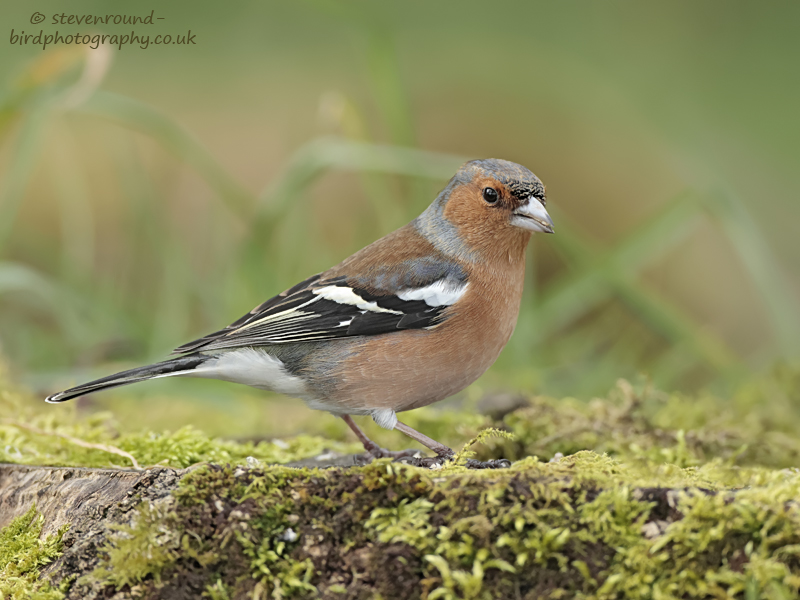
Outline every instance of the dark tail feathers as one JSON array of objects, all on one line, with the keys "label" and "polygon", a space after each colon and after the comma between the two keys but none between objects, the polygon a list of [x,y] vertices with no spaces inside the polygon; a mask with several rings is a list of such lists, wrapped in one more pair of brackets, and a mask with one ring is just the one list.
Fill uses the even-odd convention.
[{"label": "dark tail feathers", "polygon": [[210,356],[196,355],[177,358],[154,364],[125,371],[106,377],[48,396],[45,402],[52,403],[60,403],[86,394],[105,389],[134,383],[154,378],[181,374],[182,372],[191,371],[209,359]]}]

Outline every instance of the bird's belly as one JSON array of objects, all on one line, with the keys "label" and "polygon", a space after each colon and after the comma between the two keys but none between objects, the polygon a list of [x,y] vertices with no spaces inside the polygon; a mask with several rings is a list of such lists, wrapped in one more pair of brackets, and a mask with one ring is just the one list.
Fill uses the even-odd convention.
[{"label": "bird's belly", "polygon": [[[340,382],[332,399],[344,409],[355,411],[388,408],[397,412],[409,410],[437,402],[462,390],[481,376],[494,362],[511,334],[513,323],[509,330],[484,331],[468,344],[458,344],[447,335],[427,336],[425,331],[410,331],[388,335],[371,343],[368,361],[356,352],[343,364],[339,374]],[[418,336],[414,343],[403,340],[407,336]]]}]

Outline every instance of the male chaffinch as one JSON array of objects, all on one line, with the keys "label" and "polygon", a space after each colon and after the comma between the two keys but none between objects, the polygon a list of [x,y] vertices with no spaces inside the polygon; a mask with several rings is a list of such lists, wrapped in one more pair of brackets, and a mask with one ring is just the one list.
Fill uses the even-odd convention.
[{"label": "male chaffinch", "polygon": [[56,403],[99,390],[172,375],[220,379],[299,397],[312,407],[344,418],[371,456],[397,456],[369,440],[353,421],[350,415],[370,415],[380,427],[397,429],[434,451],[442,460],[454,454],[451,449],[399,422],[396,413],[435,403],[467,387],[492,365],[514,331],[522,296],[526,247],[532,232],[553,232],[552,222],[546,210],[545,187],[531,171],[513,162],[488,158],[465,163],[431,205],[417,219],[360,250],[331,269],[311,277],[263,303],[227,327],[175,349],[176,358],[111,375],[49,396],[45,401]]}]

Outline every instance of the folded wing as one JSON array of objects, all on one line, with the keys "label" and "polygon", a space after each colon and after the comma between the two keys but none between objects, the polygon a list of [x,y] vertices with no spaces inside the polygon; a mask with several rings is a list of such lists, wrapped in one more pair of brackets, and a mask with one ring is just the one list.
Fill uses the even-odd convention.
[{"label": "folded wing", "polygon": [[[177,348],[174,353],[182,353],[252,346],[326,340],[355,336],[376,335],[411,329],[433,328],[448,317],[447,309],[458,301],[466,291],[468,282],[460,269],[438,269],[421,278],[419,273],[402,273],[389,279],[395,284],[383,289],[373,281],[352,281],[345,277],[325,277],[316,275],[263,303],[224,329]],[[388,280],[383,272],[377,282]]]}]

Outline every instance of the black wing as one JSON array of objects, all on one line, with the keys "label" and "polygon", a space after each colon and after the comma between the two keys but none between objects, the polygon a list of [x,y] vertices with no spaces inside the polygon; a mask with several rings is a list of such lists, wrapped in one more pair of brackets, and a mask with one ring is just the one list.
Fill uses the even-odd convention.
[{"label": "black wing", "polygon": [[285,291],[275,296],[259,305],[252,310],[223,329],[212,333],[193,341],[182,345],[173,350],[171,354],[181,354],[194,351],[208,344],[214,340],[224,336],[236,330],[241,326],[254,319],[260,314],[264,313],[284,301],[290,296],[297,292],[302,291],[319,280],[321,274],[316,274]]},{"label": "black wing", "polygon": [[416,281],[414,287],[401,287],[397,293],[380,290],[349,282],[345,277],[323,279],[316,275],[265,302],[224,329],[177,348],[175,353],[235,348],[237,347],[325,340],[353,336],[374,335],[407,329],[432,328],[445,318],[444,311],[462,296],[467,286],[466,277],[452,273],[438,273],[439,277],[422,285]]}]

